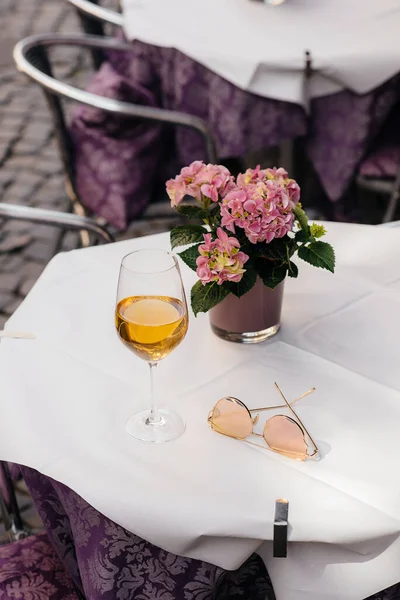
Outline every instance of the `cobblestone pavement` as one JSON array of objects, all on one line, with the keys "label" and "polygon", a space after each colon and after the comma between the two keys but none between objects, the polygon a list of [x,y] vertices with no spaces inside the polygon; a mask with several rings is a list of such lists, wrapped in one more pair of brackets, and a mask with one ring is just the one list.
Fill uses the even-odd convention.
[{"label": "cobblestone pavement", "polygon": [[[67,211],[69,205],[64,187],[63,173],[54,139],[52,124],[43,94],[35,84],[17,72],[12,59],[12,48],[17,41],[28,35],[46,32],[76,33],[82,31],[74,8],[65,0],[0,0],[0,22],[2,26],[2,38],[0,42],[0,202]],[[0,329],[31,288],[49,260],[59,250],[67,250],[76,247],[78,242],[77,234],[71,233],[61,236],[60,231],[52,227],[9,220],[0,224]],[[91,71],[90,55],[76,48],[69,47],[58,50],[54,57],[57,76],[78,86],[83,86]],[[116,0],[102,0],[102,5],[116,9]],[[165,222],[152,223],[152,227],[161,230],[168,228]],[[143,229],[133,234],[147,233]],[[133,235],[130,231],[124,237]]]}]

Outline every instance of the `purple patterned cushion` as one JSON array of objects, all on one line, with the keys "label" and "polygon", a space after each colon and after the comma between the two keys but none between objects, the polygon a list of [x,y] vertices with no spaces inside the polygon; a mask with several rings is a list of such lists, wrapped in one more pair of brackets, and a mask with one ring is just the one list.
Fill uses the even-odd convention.
[{"label": "purple patterned cushion", "polygon": [[365,177],[378,178],[390,178],[395,177],[400,167],[400,128],[387,131],[386,136],[381,136],[376,142],[372,150],[361,164],[359,172]]},{"label": "purple patterned cushion", "polygon": [[[71,126],[71,133],[74,143],[76,179],[77,190],[85,206],[96,214],[105,218],[107,222],[120,229],[126,228],[127,224],[143,210],[148,203],[152,193],[155,174],[159,158],[161,129],[160,125],[131,118],[123,117],[81,104],[74,115]],[[124,77],[115,71],[112,65],[105,63],[94,77],[88,88],[90,92],[115,99],[147,106],[156,106],[152,94],[137,83]]]},{"label": "purple patterned cushion", "polygon": [[41,533],[16,542],[0,547],[0,600],[80,600],[72,582],[55,552],[46,534]]},{"label": "purple patterned cushion", "polygon": [[362,176],[373,178],[391,178],[395,177],[400,167],[400,106],[397,110],[393,111],[381,133],[376,139],[371,150],[365,159],[361,164],[359,172]]},{"label": "purple patterned cushion", "polygon": [[377,148],[368,155],[361,165],[359,171],[361,175],[371,178],[394,178],[400,167],[400,140],[398,145],[395,145],[389,142],[388,144]]}]

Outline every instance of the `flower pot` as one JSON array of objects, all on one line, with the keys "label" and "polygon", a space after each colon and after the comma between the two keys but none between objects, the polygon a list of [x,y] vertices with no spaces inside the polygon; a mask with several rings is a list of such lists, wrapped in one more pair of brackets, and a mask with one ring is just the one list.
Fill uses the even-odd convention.
[{"label": "flower pot", "polygon": [[239,299],[231,293],[209,312],[211,327],[214,333],[225,340],[243,343],[256,343],[264,341],[277,333],[280,327],[280,321],[284,287],[284,281],[273,289],[266,287],[259,278],[253,288]]}]

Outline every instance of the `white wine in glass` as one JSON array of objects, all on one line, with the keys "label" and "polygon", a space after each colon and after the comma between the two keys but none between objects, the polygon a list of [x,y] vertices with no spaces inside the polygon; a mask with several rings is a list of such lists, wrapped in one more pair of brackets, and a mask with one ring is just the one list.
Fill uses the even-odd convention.
[{"label": "white wine in glass", "polygon": [[151,442],[162,442],[171,440],[181,435],[185,428],[183,421],[176,413],[167,409],[157,409],[154,390],[154,371],[159,361],[169,355],[184,339],[188,326],[188,313],[185,295],[178,263],[176,257],[171,253],[163,250],[143,249],[129,254],[123,258],[119,276],[115,317],[116,328],[120,338],[131,351],[149,363],[150,369],[151,397],[151,409],[131,416],[126,425],[129,434],[139,440]]}]

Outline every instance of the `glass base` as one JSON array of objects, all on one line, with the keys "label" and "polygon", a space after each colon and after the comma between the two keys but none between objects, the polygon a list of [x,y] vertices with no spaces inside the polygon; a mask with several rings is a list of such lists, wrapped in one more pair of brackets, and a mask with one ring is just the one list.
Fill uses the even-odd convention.
[{"label": "glass base", "polygon": [[172,411],[167,409],[158,409],[157,414],[160,418],[159,422],[149,423],[150,410],[143,411],[130,417],[126,424],[126,429],[129,435],[140,441],[147,442],[160,443],[170,441],[179,437],[185,432],[185,424],[179,415]]},{"label": "glass base", "polygon": [[266,329],[254,332],[233,332],[227,331],[218,327],[211,323],[212,330],[216,335],[225,340],[240,343],[245,343],[249,344],[262,342],[275,335],[279,331],[280,327],[279,323],[270,327]]}]

